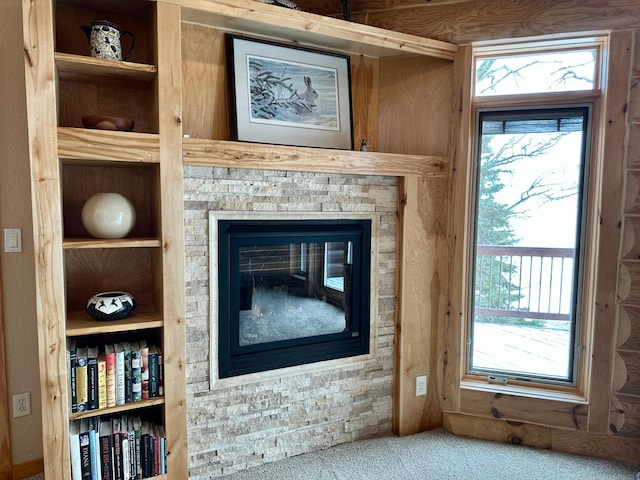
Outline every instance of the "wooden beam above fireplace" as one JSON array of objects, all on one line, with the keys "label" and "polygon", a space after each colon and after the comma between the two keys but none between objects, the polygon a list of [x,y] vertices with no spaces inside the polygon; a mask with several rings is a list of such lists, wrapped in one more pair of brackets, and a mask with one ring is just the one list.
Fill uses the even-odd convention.
[{"label": "wooden beam above fireplace", "polygon": [[274,170],[282,170],[347,174],[432,177],[437,176],[447,177],[449,173],[449,158],[439,156],[411,155],[374,152],[366,152],[253,144],[248,149],[246,143],[227,141],[188,138],[183,140],[183,161],[185,165]]}]

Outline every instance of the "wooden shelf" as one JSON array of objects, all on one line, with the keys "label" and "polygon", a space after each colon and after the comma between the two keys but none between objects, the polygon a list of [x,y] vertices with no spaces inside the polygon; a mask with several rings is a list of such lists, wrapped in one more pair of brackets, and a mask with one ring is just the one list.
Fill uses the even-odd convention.
[{"label": "wooden shelf", "polygon": [[120,320],[106,321],[100,321],[92,318],[85,311],[70,311],[67,317],[66,332],[67,337],[72,337],[86,335],[126,332],[163,327],[163,321],[160,314],[149,307],[145,306],[138,306],[131,316]]},{"label": "wooden shelf", "polygon": [[449,43],[386,30],[375,27],[266,4],[249,0],[177,0],[173,2],[181,6],[183,22],[198,24],[236,32],[289,41],[302,45],[325,48],[351,54],[358,54],[376,57],[382,57],[415,54],[451,60],[458,47]]},{"label": "wooden shelf", "polygon": [[395,154],[376,152],[367,152],[296,147],[203,139],[184,138],[183,143],[183,160],[186,165],[255,169],[372,175],[407,176],[449,176],[449,161],[448,157]]},{"label": "wooden shelf", "polygon": [[144,88],[150,85],[156,77],[157,71],[157,66],[121,61],[114,61],[79,55],[56,52],[54,56],[58,74],[59,80],[64,81],[110,85],[125,85]]},{"label": "wooden shelf", "polygon": [[158,134],[131,132],[110,131],[68,127],[59,127],[57,131],[58,135],[58,154],[61,159],[66,160],[82,161],[99,160],[110,162],[159,163],[160,153],[159,138]]},{"label": "wooden shelf", "polygon": [[69,420],[75,420],[93,417],[99,415],[107,415],[141,409],[142,408],[155,406],[164,404],[164,397],[155,397],[155,398],[132,402],[127,403],[113,407],[109,407],[100,409],[95,409],[82,412],[69,414]]},{"label": "wooden shelf", "polygon": [[82,249],[105,248],[149,248],[160,247],[161,243],[160,239],[154,238],[135,238],[113,239],[99,239],[74,238],[63,240],[63,249]]}]

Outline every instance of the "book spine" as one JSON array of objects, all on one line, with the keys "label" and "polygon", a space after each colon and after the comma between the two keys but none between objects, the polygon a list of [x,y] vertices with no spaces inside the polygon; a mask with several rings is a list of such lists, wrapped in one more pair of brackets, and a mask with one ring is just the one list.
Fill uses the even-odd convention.
[{"label": "book spine", "polygon": [[130,479],[130,449],[129,445],[128,432],[122,432],[121,435],[122,441],[122,445],[121,449],[122,453],[122,461],[123,479],[128,480]]},{"label": "book spine", "polygon": [[77,350],[73,349],[68,352],[69,366],[69,374],[70,406],[70,410],[73,414],[77,412],[77,394],[76,375],[77,371],[76,366],[76,351]]},{"label": "book spine", "polygon": [[135,429],[135,465],[136,463],[135,478],[136,480],[140,480],[142,477],[142,470],[141,437],[141,433],[140,429]]},{"label": "book spine", "polygon": [[124,387],[125,403],[129,403],[133,401],[132,394],[132,383],[133,379],[132,372],[132,352],[128,349],[124,354]]},{"label": "book spine", "polygon": [[80,451],[80,445],[79,434],[75,432],[71,432],[69,438],[70,446],[71,466],[72,480],[82,480],[81,456]]},{"label": "book spine", "polygon": [[106,371],[106,387],[107,403],[107,407],[111,407],[116,406],[116,370],[115,353],[105,353]]},{"label": "book spine", "polygon": [[154,475],[159,475],[161,470],[160,469],[160,437],[155,435],[154,440]]},{"label": "book spine", "polygon": [[149,347],[145,346],[141,348],[141,359],[142,363],[141,372],[141,399],[149,399],[149,363],[148,365]]},{"label": "book spine", "polygon": [[166,439],[164,436],[160,437],[160,469],[159,474],[166,474]]},{"label": "book spine", "polygon": [[116,353],[116,405],[125,405],[125,373],[124,352],[120,351]]},{"label": "book spine", "polygon": [[98,362],[97,357],[89,357],[87,360],[87,389],[88,393],[87,410],[93,410],[98,408]]},{"label": "book spine", "polygon": [[100,470],[99,465],[99,447],[97,433],[93,428],[88,432],[89,434],[90,460],[91,462],[91,480],[99,480],[99,474]]},{"label": "book spine", "polygon": [[110,434],[106,435],[100,435],[101,470],[102,474],[102,480],[113,480],[112,461],[112,439]]},{"label": "book spine", "polygon": [[76,380],[77,412],[83,412],[87,410],[88,402],[88,385],[87,362],[87,356],[79,355],[76,361]]},{"label": "book spine", "polygon": [[120,432],[113,432],[113,460],[114,480],[123,480],[122,453],[122,438]]},{"label": "book spine", "polygon": [[150,441],[150,434],[144,433],[141,437],[141,451],[142,473],[142,478],[146,478],[152,476],[151,467],[151,461],[150,456],[151,452]]},{"label": "book spine", "polygon": [[106,359],[104,354],[100,354],[98,361],[98,408],[101,409],[106,408],[107,404],[107,391],[106,368]]},{"label": "book spine", "polygon": [[158,355],[158,392],[159,396],[163,396],[164,394],[164,361],[162,352],[161,351]]},{"label": "book spine", "polygon": [[149,373],[149,398],[154,398],[159,396],[159,384],[158,382],[159,374],[158,353],[149,353],[148,357]]},{"label": "book spine", "polygon": [[83,432],[79,434],[80,453],[81,469],[81,478],[84,480],[91,480],[91,464],[90,441],[90,437],[88,432]]},{"label": "book spine", "polygon": [[139,350],[133,350],[131,358],[132,368],[132,401],[140,401],[142,398],[142,378],[141,374],[142,362],[141,355]]}]

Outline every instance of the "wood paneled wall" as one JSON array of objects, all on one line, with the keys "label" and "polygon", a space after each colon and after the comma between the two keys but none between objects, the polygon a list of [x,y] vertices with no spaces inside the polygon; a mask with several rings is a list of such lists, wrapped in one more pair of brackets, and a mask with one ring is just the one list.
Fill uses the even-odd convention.
[{"label": "wood paneled wall", "polygon": [[[612,2],[605,0],[539,0],[534,2],[529,0],[433,0],[426,2],[422,0],[352,0],[352,21],[460,44],[498,38],[521,37],[553,33],[602,30],[640,29],[640,2]],[[297,0],[298,4],[305,10],[328,15],[340,16],[342,11],[339,0],[328,2],[321,0]]]},{"label": "wood paneled wall", "polygon": [[[425,357],[431,369],[443,368],[442,391],[443,425],[452,432],[502,441],[631,461],[640,461],[640,286],[640,268],[637,263],[640,253],[640,223],[637,204],[640,164],[640,95],[637,87],[640,71],[639,34],[630,31],[640,30],[640,2],[613,2],[602,0],[477,0],[473,1],[441,0],[352,0],[352,21],[460,44],[486,40],[553,34],[613,30],[613,48],[602,138],[605,161],[601,179],[602,203],[599,246],[593,246],[599,258],[595,266],[597,287],[593,290],[594,337],[593,356],[588,377],[588,402],[552,402],[459,389],[461,351],[459,314],[464,308],[457,300],[439,313],[438,325],[413,326],[415,335],[431,345],[429,351],[443,355],[437,359]],[[464,63],[470,61],[469,50],[460,49],[455,73],[453,131],[464,133],[451,140],[452,182],[463,186],[468,180],[465,159],[470,146],[468,136],[469,112],[465,108],[465,91],[468,87],[469,72]],[[455,245],[463,241],[465,218],[468,206],[461,198],[453,196],[449,205],[449,234],[453,253],[448,271],[451,284],[465,282],[464,266],[456,256]],[[298,0],[303,9],[324,15],[341,16],[341,6],[339,1]],[[427,429],[435,412],[426,404],[424,412],[415,421]],[[499,411],[503,418],[492,416],[491,407]],[[472,410],[459,410],[462,403]],[[381,123],[386,113],[381,111]]]}]

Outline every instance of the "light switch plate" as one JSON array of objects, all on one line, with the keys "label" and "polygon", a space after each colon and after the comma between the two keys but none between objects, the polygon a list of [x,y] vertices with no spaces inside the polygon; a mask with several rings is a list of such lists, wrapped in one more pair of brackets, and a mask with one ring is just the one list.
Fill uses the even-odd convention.
[{"label": "light switch plate", "polygon": [[19,229],[4,229],[4,252],[12,253],[22,252],[21,230]]},{"label": "light switch plate", "polygon": [[427,391],[427,376],[425,375],[423,376],[417,376],[416,379],[416,396],[422,396],[426,395]]}]

